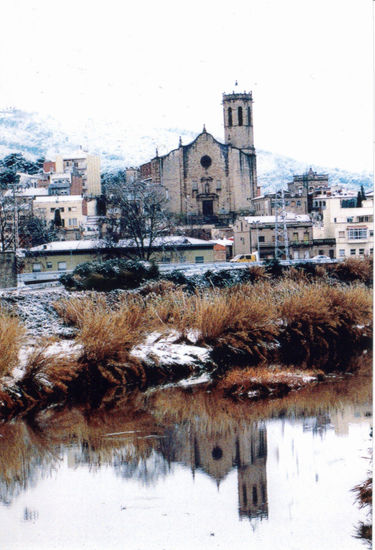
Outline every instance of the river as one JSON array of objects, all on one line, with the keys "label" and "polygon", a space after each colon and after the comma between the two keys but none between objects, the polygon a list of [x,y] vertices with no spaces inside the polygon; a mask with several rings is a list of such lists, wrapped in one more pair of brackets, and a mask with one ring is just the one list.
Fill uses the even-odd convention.
[{"label": "river", "polygon": [[113,550],[247,549],[298,550],[353,550],[363,548],[365,543],[354,536],[360,521],[366,521],[366,511],[359,508],[352,488],[368,477],[372,413],[370,379],[356,376],[344,380],[323,383],[275,400],[234,402],[206,388],[169,388],[137,393],[110,396],[99,408],[47,409],[27,419],[16,420],[0,425],[0,548],[6,550]]}]

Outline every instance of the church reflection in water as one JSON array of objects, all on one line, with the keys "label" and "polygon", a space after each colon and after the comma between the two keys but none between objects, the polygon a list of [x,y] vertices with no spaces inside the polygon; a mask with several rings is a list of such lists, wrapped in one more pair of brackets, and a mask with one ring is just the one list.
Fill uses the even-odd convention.
[{"label": "church reflection in water", "polygon": [[237,471],[238,493],[238,503],[240,517],[268,517],[266,464],[267,456],[267,432],[263,422],[251,424],[230,430],[226,433],[214,432],[210,434],[197,430],[191,425],[182,430],[180,425],[175,427],[161,443],[161,451],[168,462],[178,462],[189,466],[194,474],[198,470],[204,472],[216,481],[218,487],[234,467]]}]

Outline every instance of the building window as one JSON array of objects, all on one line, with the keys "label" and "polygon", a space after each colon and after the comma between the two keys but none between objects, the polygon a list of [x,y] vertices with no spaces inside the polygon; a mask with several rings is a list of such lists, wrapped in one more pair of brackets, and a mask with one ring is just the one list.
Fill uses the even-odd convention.
[{"label": "building window", "polygon": [[232,114],[232,109],[230,106],[228,109],[228,126],[231,127],[232,127],[233,123]]},{"label": "building window", "polygon": [[297,200],[296,202],[298,207],[299,206],[300,208],[301,204],[301,200]]},{"label": "building window", "polygon": [[252,125],[251,120],[251,111],[250,107],[247,107],[247,113],[248,125],[250,126]]},{"label": "building window", "polygon": [[320,249],[319,251],[318,249],[318,254],[320,255],[324,255],[324,250]]},{"label": "building window", "polygon": [[76,227],[78,225],[77,222],[77,218],[69,218],[68,223],[69,227],[70,226]]},{"label": "building window", "polygon": [[293,240],[294,242],[298,242],[298,232],[294,232],[293,235]]},{"label": "building window", "polygon": [[32,267],[32,271],[35,272],[40,272],[41,270],[41,263],[33,263]]},{"label": "building window", "polygon": [[221,181],[219,180],[217,180],[216,186],[216,190],[220,191],[221,189]]},{"label": "building window", "polygon": [[207,155],[203,155],[200,161],[202,167],[206,168],[206,169],[210,167],[212,163],[212,158]]},{"label": "building window", "polygon": [[339,238],[345,238],[345,231],[339,231]]},{"label": "building window", "polygon": [[352,228],[348,229],[348,239],[351,240],[356,240],[367,239],[367,228],[362,228],[354,229],[356,228]]},{"label": "building window", "polygon": [[350,249],[350,255],[356,255],[356,249]]},{"label": "building window", "polygon": [[242,107],[238,107],[238,126],[242,126],[243,124],[243,112]]},{"label": "building window", "polygon": [[359,251],[359,255],[364,255],[365,251],[363,248],[360,248]]},{"label": "building window", "polygon": [[304,241],[307,242],[309,241],[309,232],[304,232]]},{"label": "building window", "polygon": [[263,236],[259,236],[258,240],[260,243],[264,243],[265,241],[265,237]]},{"label": "building window", "polygon": [[204,263],[204,256],[196,256],[195,259],[195,263]]},{"label": "building window", "polygon": [[162,256],[161,261],[161,263],[166,264],[172,263],[171,262],[171,258],[166,256]]},{"label": "building window", "polygon": [[51,269],[53,267],[52,262],[47,262],[47,264],[46,264],[48,269]]},{"label": "building window", "polygon": [[339,257],[345,257],[345,249],[339,249]]},{"label": "building window", "polygon": [[369,232],[369,236],[372,237],[373,237],[374,233],[373,230],[370,230]]},{"label": "building window", "polygon": [[192,181],[192,191],[196,191],[197,193],[198,189],[198,182],[196,181]]},{"label": "building window", "polygon": [[66,262],[58,262],[58,270],[61,271],[65,271],[67,269],[67,265]]},{"label": "building window", "polygon": [[353,219],[355,218],[351,217],[347,217],[347,223],[353,223]]},{"label": "building window", "polygon": [[373,248],[370,248],[370,255],[373,255]]}]

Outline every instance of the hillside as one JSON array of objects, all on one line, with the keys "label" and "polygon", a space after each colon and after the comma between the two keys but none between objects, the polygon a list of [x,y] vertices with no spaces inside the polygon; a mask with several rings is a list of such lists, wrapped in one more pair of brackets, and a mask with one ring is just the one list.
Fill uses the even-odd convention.
[{"label": "hillside", "polygon": [[[26,157],[34,160],[42,155],[52,160],[57,153],[67,153],[77,150],[80,145],[93,153],[101,155],[102,171],[114,171],[129,166],[135,166],[147,161],[154,156],[156,147],[161,155],[176,147],[180,136],[184,144],[193,140],[198,134],[176,128],[149,128],[138,126],[134,128],[124,128],[121,124],[106,123],[90,120],[86,122],[84,127],[78,125],[74,128],[69,128],[69,134],[53,117],[43,118],[37,114],[15,109],[0,110],[0,158],[14,152],[22,152]],[[264,192],[271,191],[291,180],[293,175],[305,172],[311,166],[297,160],[257,149],[258,182]],[[311,167],[317,172],[329,174],[331,185],[338,184],[358,189],[362,183],[366,189],[372,188],[372,175],[368,172],[354,173],[336,168],[329,168],[312,164]]]}]

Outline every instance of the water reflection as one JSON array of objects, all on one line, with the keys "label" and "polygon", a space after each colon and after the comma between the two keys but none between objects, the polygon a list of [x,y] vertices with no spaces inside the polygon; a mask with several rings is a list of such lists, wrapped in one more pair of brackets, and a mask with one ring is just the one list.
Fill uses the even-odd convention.
[{"label": "water reflection", "polygon": [[[234,403],[214,391],[208,393],[202,390],[191,391],[173,388],[142,394],[127,395],[94,411],[83,408],[44,411],[27,420],[14,421],[0,426],[0,501],[8,507],[22,493],[37,485],[40,481],[58,471],[65,458],[69,470],[87,467],[92,472],[109,466],[118,478],[136,480],[145,486],[155,485],[159,480],[172,474],[177,465],[190,469],[193,477],[199,472],[214,481],[218,488],[231,472],[236,472],[238,512],[240,518],[268,518],[269,512],[267,478],[267,453],[269,446],[266,420],[272,418],[291,419],[302,418],[303,431],[322,436],[329,430],[340,436],[346,434],[349,424],[358,423],[371,416],[371,385],[367,377],[307,389],[280,400],[255,403]],[[23,521],[37,521],[39,511],[25,507]]]}]

